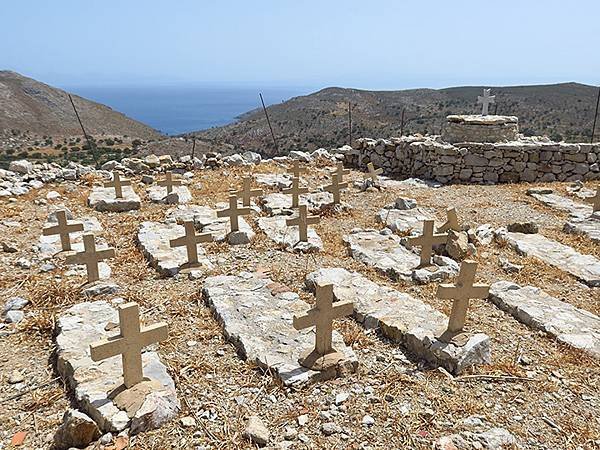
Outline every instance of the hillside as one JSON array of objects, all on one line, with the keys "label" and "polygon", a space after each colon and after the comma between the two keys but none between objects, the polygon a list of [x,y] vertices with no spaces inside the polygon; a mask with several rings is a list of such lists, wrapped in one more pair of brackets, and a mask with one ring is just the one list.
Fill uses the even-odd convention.
[{"label": "hillside", "polygon": [[[82,134],[66,92],[11,71],[0,71],[0,131],[7,130],[14,130],[23,133],[27,131],[31,134],[57,136],[69,136]],[[104,105],[73,95],[75,104],[88,133],[94,135],[115,135],[126,136],[143,139],[153,139],[161,136],[159,132],[118,112]]]},{"label": "hillside", "polygon": [[[447,115],[461,113],[478,113],[480,109],[476,102],[477,96],[481,94],[483,86],[440,89],[419,89],[396,91],[365,91],[356,89],[328,88],[309,95],[293,98],[283,103],[270,106],[268,111],[281,152],[340,146],[348,142],[348,102],[352,103],[353,137],[382,137],[399,136],[402,112],[405,108],[405,120],[404,133],[440,133]],[[489,112],[519,116],[520,128],[525,135],[547,135],[557,140],[574,141],[587,141],[590,137],[598,88],[576,83],[506,87],[492,88],[492,93],[496,96],[497,112],[494,105]],[[231,125],[190,134],[218,143],[228,143],[245,150],[259,149],[272,154],[274,148],[267,122],[261,108],[241,115],[238,122]]]}]

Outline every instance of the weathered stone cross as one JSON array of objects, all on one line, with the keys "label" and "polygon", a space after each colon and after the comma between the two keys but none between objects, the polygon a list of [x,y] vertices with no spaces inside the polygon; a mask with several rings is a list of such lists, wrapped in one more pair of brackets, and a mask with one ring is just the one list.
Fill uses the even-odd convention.
[{"label": "weathered stone cross", "polygon": [[61,247],[63,251],[71,251],[70,233],[82,231],[84,228],[82,223],[75,222],[77,223],[68,224],[67,215],[65,210],[56,210],[57,225],[44,228],[43,231],[43,236],[56,235],[60,235]]},{"label": "weathered stone cross", "polygon": [[211,233],[196,234],[193,220],[184,222],[185,234],[184,236],[176,239],[170,240],[170,248],[185,246],[186,247],[188,262],[187,264],[190,268],[199,264],[197,248],[197,244],[204,242],[213,242],[213,237]]},{"label": "weathered stone cross", "polygon": [[301,173],[306,173],[307,169],[304,167],[300,167],[300,163],[298,160],[294,160],[292,164],[292,167],[288,169],[288,173],[292,173],[294,177],[299,178]]},{"label": "weathered stone cross", "polygon": [[89,283],[91,283],[99,280],[99,272],[98,263],[103,260],[116,257],[114,248],[110,248],[102,250],[96,250],[95,238],[93,234],[88,233],[83,235],[84,251],[76,253],[77,254],[67,256],[66,261],[67,264],[85,264]]},{"label": "weathered stone cross", "polygon": [[341,359],[341,355],[332,348],[333,319],[353,314],[353,302],[337,302],[333,306],[333,285],[316,285],[316,306],[308,311],[304,316],[293,316],[293,325],[296,330],[300,330],[310,327],[315,326],[315,348],[300,361],[303,366],[318,370],[323,370],[336,363]]},{"label": "weathered stone cross", "polygon": [[491,96],[490,93],[491,93],[491,89],[484,89],[483,92],[483,96],[478,96],[478,100],[477,98],[478,103],[482,104],[482,114],[480,115],[484,116],[488,115],[488,113],[489,105],[495,103],[495,96]]},{"label": "weathered stone cross", "polygon": [[299,183],[299,177],[293,177],[292,182],[292,186],[282,191],[285,194],[292,194],[292,208],[297,208],[299,205],[299,198],[300,194],[308,193],[308,188],[306,187],[300,188]]},{"label": "weathered stone cross", "polygon": [[115,197],[119,199],[123,197],[122,187],[127,186],[131,186],[130,180],[122,179],[120,178],[120,174],[114,170],[113,175],[113,181],[104,183],[104,187],[111,188],[109,187],[114,187],[115,191]]},{"label": "weathered stone cross", "polygon": [[377,180],[379,175],[383,173],[383,169],[382,168],[376,169],[375,168],[372,162],[369,162],[367,165],[368,171],[369,173],[365,175],[365,179],[370,178],[374,184]]},{"label": "weathered stone cross", "polygon": [[333,204],[340,204],[340,190],[348,187],[348,182],[339,183],[339,175],[335,172],[332,176],[332,184],[325,186],[324,189],[328,192],[333,193]]},{"label": "weathered stone cross", "polygon": [[420,259],[420,267],[424,267],[430,265],[431,261],[431,256],[433,252],[433,246],[446,243],[448,238],[448,234],[434,234],[434,220],[425,220],[423,223],[423,231],[421,236],[408,238],[409,246],[417,245],[421,246]]},{"label": "weathered stone cross", "polygon": [[239,231],[239,223],[238,216],[249,215],[251,212],[250,208],[245,207],[238,209],[237,196],[233,195],[229,197],[229,209],[217,211],[217,217],[230,217],[231,232]]},{"label": "weathered stone cross", "polygon": [[299,228],[299,242],[308,242],[308,225],[317,224],[320,220],[320,216],[308,216],[308,210],[307,205],[299,205],[299,216],[295,218],[286,220],[286,226],[293,226],[297,225]]},{"label": "weathered stone cross", "polygon": [[338,175],[339,182],[343,182],[343,177],[350,174],[350,170],[344,168],[343,162],[339,161],[341,162],[337,162],[336,169],[335,173]]},{"label": "weathered stone cross", "polygon": [[593,208],[593,213],[600,211],[600,187],[598,187],[595,196],[584,199],[587,203],[591,203]]},{"label": "weathered stone cross", "polygon": [[179,186],[181,185],[181,181],[177,180],[173,180],[172,173],[171,171],[167,171],[165,174],[165,179],[158,182],[159,187],[160,186],[165,186],[167,191],[167,194],[170,194],[173,190],[173,186]]},{"label": "weathered stone cross", "polygon": [[437,292],[437,297],[441,299],[452,299],[454,300],[447,330],[451,333],[457,333],[463,330],[466,319],[467,310],[469,305],[469,299],[486,299],[489,293],[489,286],[482,284],[474,284],[475,276],[477,265],[476,261],[466,260],[462,262],[459,274],[454,285],[448,284],[439,284]]},{"label": "weathered stone cross", "polygon": [[456,208],[448,208],[447,211],[447,221],[441,226],[437,230],[438,233],[444,233],[450,230],[456,231],[460,231],[460,225],[458,219]]},{"label": "weathered stone cross", "polygon": [[142,348],[157,342],[163,341],[168,338],[168,325],[163,322],[146,327],[140,327],[138,304],[131,302],[118,306],[120,334],[90,345],[90,353],[92,361],[100,361],[114,356],[121,355],[123,372],[124,384],[126,388],[130,388],[143,380],[142,359]]},{"label": "weathered stone cross", "polygon": [[243,186],[241,190],[236,191],[232,192],[235,196],[236,195],[242,199],[242,205],[246,207],[250,206],[251,202],[251,198],[254,197],[259,196],[263,194],[263,189],[251,189],[252,177],[243,177]]}]

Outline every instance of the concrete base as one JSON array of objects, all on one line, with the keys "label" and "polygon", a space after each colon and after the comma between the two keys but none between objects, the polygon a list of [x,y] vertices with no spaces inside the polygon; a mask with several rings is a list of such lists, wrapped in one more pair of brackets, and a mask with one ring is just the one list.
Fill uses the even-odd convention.
[{"label": "concrete base", "polygon": [[141,205],[140,197],[136,194],[130,186],[126,186],[122,188],[123,194],[123,198],[117,199],[113,188],[94,187],[88,198],[88,206],[102,212],[123,212],[140,209]]}]

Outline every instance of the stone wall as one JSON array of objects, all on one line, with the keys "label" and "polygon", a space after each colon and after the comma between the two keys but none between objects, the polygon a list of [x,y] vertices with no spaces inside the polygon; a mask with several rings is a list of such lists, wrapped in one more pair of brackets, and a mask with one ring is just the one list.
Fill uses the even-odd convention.
[{"label": "stone wall", "polygon": [[454,145],[442,141],[439,136],[425,137],[419,135],[387,139],[358,139],[354,148],[345,147],[343,152],[347,164],[364,170],[368,162],[384,169],[384,174],[402,178],[413,177],[434,180],[444,183],[479,183],[492,184],[506,182],[536,182],[590,180],[600,179],[600,144],[570,143],[556,143],[543,138],[522,138],[517,141],[498,143],[463,143]]}]

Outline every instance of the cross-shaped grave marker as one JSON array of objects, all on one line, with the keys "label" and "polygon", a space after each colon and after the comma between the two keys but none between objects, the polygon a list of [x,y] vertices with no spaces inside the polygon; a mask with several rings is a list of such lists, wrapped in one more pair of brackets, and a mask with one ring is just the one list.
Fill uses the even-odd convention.
[{"label": "cross-shaped grave marker", "polygon": [[450,230],[456,231],[460,231],[460,225],[458,219],[456,208],[448,208],[447,211],[447,221],[441,226],[437,230],[438,233],[444,233]]},{"label": "cross-shaped grave marker", "polygon": [[169,242],[171,248],[185,246],[186,248],[188,262],[185,264],[189,267],[193,267],[199,265],[197,246],[197,244],[205,242],[213,242],[213,237],[211,233],[196,234],[193,220],[184,222],[185,235],[179,238],[173,239]]},{"label": "cross-shaped grave marker", "polygon": [[229,197],[229,209],[226,209],[217,211],[217,217],[230,217],[230,224],[231,232],[239,231],[239,223],[238,216],[249,215],[251,212],[250,208],[245,207],[243,208],[238,208],[237,198],[236,194]]},{"label": "cross-shaped grave marker", "polygon": [[251,189],[252,177],[244,177],[243,182],[242,189],[237,191],[233,191],[232,194],[236,195],[242,199],[242,205],[246,207],[250,206],[251,202],[251,198],[254,197],[259,196],[263,194],[263,189]]},{"label": "cross-shaped grave marker", "polygon": [[167,193],[168,194],[169,194],[173,191],[173,187],[176,186],[180,186],[182,181],[178,180],[174,180],[171,171],[167,171],[165,174],[165,179],[158,182],[158,185],[166,187]]},{"label": "cross-shaped grave marker", "polygon": [[306,367],[316,370],[323,370],[338,362],[343,357],[332,348],[333,319],[339,318],[353,314],[353,302],[337,302],[333,304],[333,284],[321,285],[317,284],[316,289],[316,306],[308,311],[305,315],[299,316],[294,315],[293,320],[293,325],[296,330],[299,330],[314,326],[315,328],[315,348],[304,357],[299,362]]},{"label": "cross-shaped grave marker", "polygon": [[491,96],[490,93],[491,93],[491,89],[484,89],[483,92],[483,96],[478,96],[477,101],[478,103],[482,104],[482,111],[481,115],[484,116],[488,115],[488,111],[490,103],[491,104],[495,104],[495,96]]},{"label": "cross-shaped grave marker", "polygon": [[100,361],[114,356],[121,355],[123,372],[124,384],[126,388],[130,388],[143,380],[142,359],[142,348],[157,342],[163,341],[168,338],[168,325],[163,322],[146,327],[141,327],[139,317],[139,307],[137,303],[131,302],[118,306],[120,334],[90,345],[90,354],[93,361]]},{"label": "cross-shaped grave marker", "polygon": [[299,216],[295,218],[286,220],[286,226],[293,226],[297,225],[299,228],[299,242],[308,242],[308,225],[317,224],[320,220],[320,216],[308,216],[308,210],[307,205],[299,205]]},{"label": "cross-shaped grave marker", "polygon": [[294,160],[291,168],[289,168],[287,172],[293,174],[293,177],[299,178],[302,173],[306,173],[307,169],[304,167],[300,167],[300,163],[298,160]]},{"label": "cross-shaped grave marker", "polygon": [[586,198],[585,202],[592,204],[593,209],[593,213],[600,211],[600,187],[598,187],[595,196]]},{"label": "cross-shaped grave marker", "polygon": [[114,187],[115,191],[115,197],[118,199],[123,198],[122,187],[127,186],[131,186],[131,181],[126,179],[121,179],[119,172],[113,171],[113,181],[104,183],[104,187],[107,188]]},{"label": "cross-shaped grave marker", "polygon": [[408,238],[408,243],[412,246],[417,245],[421,246],[420,259],[420,267],[424,267],[430,265],[434,245],[443,244],[447,242],[448,236],[447,234],[434,234],[434,220],[425,220],[423,223],[423,231],[421,236]]},{"label": "cross-shaped grave marker", "polygon": [[333,204],[339,204],[341,200],[340,199],[340,190],[349,187],[347,182],[340,183],[338,174],[334,173],[332,176],[332,180],[331,184],[324,187],[325,191],[332,193],[333,197]]},{"label": "cross-shaped grave marker", "polygon": [[452,299],[454,300],[450,317],[447,331],[451,333],[459,333],[463,329],[465,322],[470,299],[486,299],[489,293],[489,286],[482,284],[474,284],[477,265],[476,261],[464,260],[461,265],[459,274],[454,285],[448,284],[439,284],[436,296],[440,299]]},{"label": "cross-shaped grave marker", "polygon": [[384,169],[380,168],[376,169],[375,168],[372,162],[369,162],[367,165],[368,172],[369,173],[365,175],[365,180],[369,178],[371,179],[374,184],[378,179],[378,176],[382,174]]},{"label": "cross-shaped grave marker", "polygon": [[292,182],[292,186],[282,191],[285,194],[292,194],[292,208],[297,208],[299,205],[299,198],[300,194],[308,193],[308,187],[299,187],[299,177],[293,177]]},{"label": "cross-shaped grave marker", "polygon": [[85,264],[88,278],[88,284],[99,280],[99,272],[98,263],[103,260],[116,257],[114,248],[110,248],[102,250],[96,250],[95,238],[93,234],[88,233],[83,235],[84,251],[67,256],[66,261],[67,264]]},{"label": "cross-shaped grave marker", "polygon": [[78,222],[68,224],[67,215],[65,210],[56,210],[57,225],[44,228],[43,233],[44,236],[55,235],[59,235],[60,237],[62,251],[71,251],[70,233],[78,232],[84,230],[83,224]]},{"label": "cross-shaped grave marker", "polygon": [[343,181],[343,177],[350,174],[350,170],[344,168],[343,162],[339,161],[336,165],[336,171],[333,173],[337,174],[338,178],[342,183]]}]

